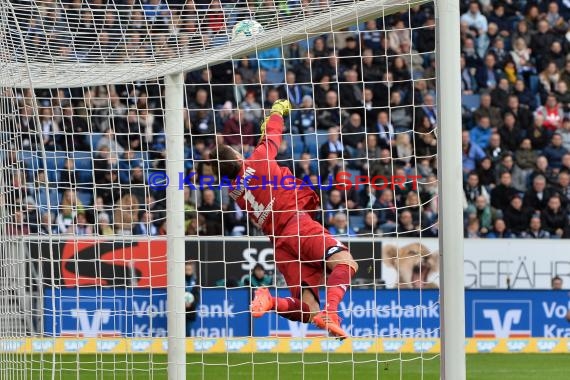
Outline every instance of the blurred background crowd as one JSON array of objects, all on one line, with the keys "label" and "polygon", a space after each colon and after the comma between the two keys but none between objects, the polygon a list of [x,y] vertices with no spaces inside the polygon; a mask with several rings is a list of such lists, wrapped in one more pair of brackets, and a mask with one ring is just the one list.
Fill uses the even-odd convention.
[{"label": "blurred background crowd", "polygon": [[[412,180],[401,186],[383,182],[384,188],[362,185],[348,189],[319,190],[322,210],[317,217],[335,234],[342,236],[437,236],[437,108],[435,90],[435,21],[432,3],[331,34],[310,36],[305,40],[187,73],[185,85],[185,170],[196,178],[217,173],[209,154],[218,141],[233,145],[247,157],[258,143],[259,125],[274,100],[287,97],[294,106],[276,159],[299,177],[329,185],[338,172],[370,176],[422,176],[415,187]],[[470,238],[570,238],[569,216],[570,184],[570,22],[570,1],[487,0],[479,2],[461,1],[461,75],[463,106],[463,156],[465,235]],[[12,171],[13,187],[3,200],[14,208],[8,230],[14,234],[137,235],[166,235],[164,188],[149,187],[149,177],[165,170],[164,101],[162,80],[84,88],[37,90],[6,90],[8,115],[14,116],[7,132],[14,132],[7,165]],[[69,34],[71,44],[58,48],[58,54],[88,60],[93,51],[122,55],[145,56],[159,36],[163,49],[224,43],[240,14],[252,14],[269,28],[271,20],[263,14],[287,14],[294,9],[310,9],[311,1],[173,1],[157,0],[73,1],[65,3],[45,1],[48,6],[29,13],[20,27],[28,39],[36,40],[39,46],[49,46],[52,34]],[[247,213],[228,197],[227,188],[184,188],[187,235],[259,235],[259,230],[248,222]]]}]

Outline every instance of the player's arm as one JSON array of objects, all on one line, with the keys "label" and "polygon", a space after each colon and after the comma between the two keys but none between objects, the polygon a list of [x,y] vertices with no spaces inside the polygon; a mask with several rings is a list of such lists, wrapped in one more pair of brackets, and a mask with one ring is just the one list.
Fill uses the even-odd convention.
[{"label": "player's arm", "polygon": [[282,140],[282,135],[284,127],[284,117],[289,114],[291,107],[290,101],[284,100],[278,100],[272,105],[271,114],[264,121],[261,126],[261,136],[257,146],[252,155],[252,158],[269,159],[274,159],[276,156]]}]

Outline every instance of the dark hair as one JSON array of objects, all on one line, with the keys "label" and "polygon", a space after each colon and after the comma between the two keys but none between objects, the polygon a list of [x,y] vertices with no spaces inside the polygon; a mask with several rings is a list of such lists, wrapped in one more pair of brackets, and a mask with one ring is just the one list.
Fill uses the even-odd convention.
[{"label": "dark hair", "polygon": [[219,176],[227,178],[233,180],[237,177],[241,169],[242,164],[237,158],[234,150],[230,147],[226,145],[219,145],[216,150],[212,151],[212,159],[219,161],[217,167]]}]

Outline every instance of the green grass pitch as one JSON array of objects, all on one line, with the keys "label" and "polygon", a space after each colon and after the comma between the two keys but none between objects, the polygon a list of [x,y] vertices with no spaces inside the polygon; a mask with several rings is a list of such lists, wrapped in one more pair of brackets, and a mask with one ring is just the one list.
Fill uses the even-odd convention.
[{"label": "green grass pitch", "polygon": [[[188,354],[187,359],[187,379],[223,380],[234,379],[285,380],[380,379],[384,380],[395,379],[401,380],[412,379],[434,380],[439,379],[439,357],[432,354],[419,355],[357,354],[267,354]],[[46,354],[42,356],[13,357],[3,362],[0,374],[5,373],[20,379],[52,379],[65,380],[77,379],[84,380],[147,380],[166,379],[166,355],[128,354],[77,355],[69,354]],[[533,380],[537,379],[558,380],[570,380],[570,354],[477,354],[467,356],[468,380]],[[25,370],[22,363],[28,362]],[[30,359],[34,365],[29,367]]]}]

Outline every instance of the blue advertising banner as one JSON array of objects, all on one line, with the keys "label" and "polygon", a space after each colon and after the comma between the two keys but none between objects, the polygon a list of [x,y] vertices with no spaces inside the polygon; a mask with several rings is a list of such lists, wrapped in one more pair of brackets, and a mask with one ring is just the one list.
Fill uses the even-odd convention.
[{"label": "blue advertising banner", "polygon": [[[96,337],[100,336],[155,337],[166,336],[166,289],[77,288],[46,289],[44,301],[44,329],[48,335]],[[466,290],[466,337],[496,338],[519,338],[534,337],[557,338],[570,337],[570,323],[566,319],[570,306],[570,297],[567,291]],[[382,290],[352,289],[338,307],[343,327],[352,337],[397,338],[439,338],[439,290]],[[237,337],[252,336],[257,337],[280,336],[298,337],[323,335],[323,331],[309,324],[289,321],[272,313],[252,321],[249,313],[250,289],[202,289],[197,318],[188,328],[190,336],[211,337]],[[279,290],[279,296],[289,296],[288,290]],[[324,292],[319,296],[324,300]]]},{"label": "blue advertising banner", "polygon": [[[69,336],[92,337],[110,336],[137,337],[167,337],[166,289],[133,288],[111,288],[82,287],[76,288],[44,289],[44,332],[50,336]],[[226,336],[250,336],[249,291],[242,289],[207,289],[202,292],[201,301],[198,307],[198,317],[190,327],[191,336],[221,337]]]}]

